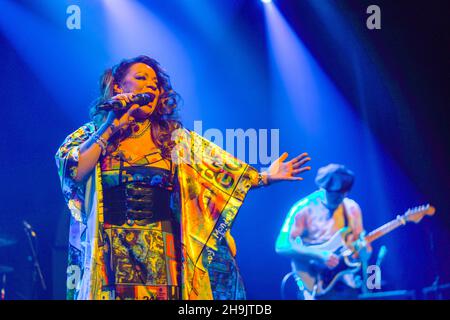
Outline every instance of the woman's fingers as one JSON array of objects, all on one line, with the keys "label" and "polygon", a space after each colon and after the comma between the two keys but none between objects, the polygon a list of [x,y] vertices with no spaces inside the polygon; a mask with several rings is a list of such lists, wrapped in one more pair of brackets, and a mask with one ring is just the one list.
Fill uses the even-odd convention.
[{"label": "woman's fingers", "polygon": [[280,162],[284,162],[287,158],[288,157],[288,153],[286,152],[284,152],[278,159],[277,161]]},{"label": "woman's fingers", "polygon": [[300,181],[305,180],[301,177],[297,177],[293,176],[294,177],[289,177],[284,180],[293,181]]},{"label": "woman's fingers", "polygon": [[296,175],[303,172],[311,170],[311,167],[307,166],[309,167],[305,167],[298,169],[296,169],[292,170],[292,174],[295,175]]},{"label": "woman's fingers", "polygon": [[119,122],[119,126],[122,128],[125,128],[134,122],[135,122],[135,118],[132,116],[127,112],[120,118]]},{"label": "woman's fingers", "polygon": [[113,97],[113,98],[117,100],[124,101],[128,103],[128,99],[126,94],[120,94]]},{"label": "woman's fingers", "polygon": [[135,110],[140,108],[141,106],[138,104],[133,104],[127,111],[128,114],[132,114],[130,113],[133,112]]},{"label": "woman's fingers", "polygon": [[128,94],[124,94],[122,97],[122,99],[128,103],[130,102],[130,98]]},{"label": "woman's fingers", "polygon": [[305,152],[301,154],[291,160],[291,161],[296,162],[300,161],[303,157],[304,158],[308,156],[308,153]]},{"label": "woman's fingers", "polygon": [[301,160],[294,163],[293,164],[293,168],[298,168],[302,166],[306,163],[312,159],[310,157],[306,157]]},{"label": "woman's fingers", "polygon": [[304,163],[312,159],[308,156],[308,152],[307,154],[306,152],[301,154],[289,161],[292,165],[299,163],[303,164]]},{"label": "woman's fingers", "polygon": [[126,103],[130,103],[132,98],[135,96],[133,93],[121,93],[123,94],[119,94],[113,97],[113,99],[122,100],[126,102]]}]

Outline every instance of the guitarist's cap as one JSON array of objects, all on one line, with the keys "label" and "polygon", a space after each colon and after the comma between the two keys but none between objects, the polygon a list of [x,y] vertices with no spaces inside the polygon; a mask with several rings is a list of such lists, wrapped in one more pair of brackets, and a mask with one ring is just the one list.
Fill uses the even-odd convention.
[{"label": "guitarist's cap", "polygon": [[344,193],[348,191],[352,188],[354,181],[354,173],[343,165],[333,163],[321,168],[318,171],[315,180],[316,185],[320,188],[326,189],[328,191],[336,191]]}]

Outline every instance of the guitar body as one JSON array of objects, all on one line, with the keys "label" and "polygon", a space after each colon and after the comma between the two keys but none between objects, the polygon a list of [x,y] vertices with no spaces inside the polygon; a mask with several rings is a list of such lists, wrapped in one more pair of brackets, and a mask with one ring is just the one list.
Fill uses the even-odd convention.
[{"label": "guitar body", "polygon": [[342,280],[342,277],[346,274],[353,274],[359,271],[361,266],[361,263],[352,259],[353,250],[347,246],[345,239],[349,233],[348,228],[343,228],[336,233],[331,239],[324,243],[319,245],[313,245],[308,247],[316,250],[325,251],[330,251],[337,255],[340,259],[339,263],[335,268],[331,269],[315,261],[297,261],[293,262],[293,268],[302,281],[307,291],[313,296],[318,296],[326,294],[330,291],[337,281]]}]

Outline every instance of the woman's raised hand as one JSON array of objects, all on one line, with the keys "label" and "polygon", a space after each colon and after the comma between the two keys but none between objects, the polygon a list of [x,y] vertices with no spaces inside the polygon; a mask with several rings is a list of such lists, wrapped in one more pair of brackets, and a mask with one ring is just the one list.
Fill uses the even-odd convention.
[{"label": "woman's raised hand", "polygon": [[302,173],[311,169],[311,166],[304,166],[307,162],[311,160],[307,153],[303,153],[289,161],[285,161],[289,154],[285,152],[276,160],[271,165],[266,173],[267,179],[267,183],[272,183],[278,181],[296,181],[303,180],[303,178],[299,176]]}]

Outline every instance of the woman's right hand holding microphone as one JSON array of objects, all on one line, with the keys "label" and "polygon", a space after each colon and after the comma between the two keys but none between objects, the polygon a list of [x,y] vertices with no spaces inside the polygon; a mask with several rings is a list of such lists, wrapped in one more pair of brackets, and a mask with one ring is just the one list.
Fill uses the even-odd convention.
[{"label": "woman's right hand holding microphone", "polygon": [[[135,123],[135,119],[132,115],[132,112],[141,106],[138,104],[134,104],[129,107],[126,112],[116,111],[112,110],[108,112],[107,117],[105,121],[102,126],[105,126],[106,131],[108,138],[117,132],[121,130],[126,130],[130,125]],[[111,100],[116,100],[124,102],[124,104],[129,104],[134,96],[134,94],[130,93],[123,93],[112,97]]]}]

